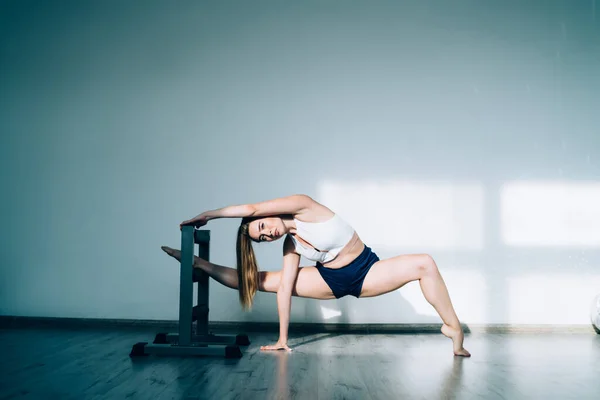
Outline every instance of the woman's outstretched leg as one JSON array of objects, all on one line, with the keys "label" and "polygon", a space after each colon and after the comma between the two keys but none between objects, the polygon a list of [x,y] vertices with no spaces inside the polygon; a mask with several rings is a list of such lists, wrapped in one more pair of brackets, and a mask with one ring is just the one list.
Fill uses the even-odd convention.
[{"label": "woman's outstretched leg", "polygon": [[[194,257],[194,268],[199,268],[206,272],[211,277],[220,283],[226,286],[237,290],[239,287],[239,283],[237,273],[235,269],[214,264],[195,256]],[[182,251],[165,246],[161,246],[161,249],[171,256],[179,261],[181,260],[181,252]]]},{"label": "woman's outstretched leg", "polygon": [[[298,276],[292,291],[293,296],[317,299],[331,299],[335,298],[331,290],[322,278],[317,270],[314,266],[308,266],[299,268]],[[213,279],[226,286],[237,290],[239,287],[238,278],[236,269],[215,264],[195,256],[194,257],[194,267],[199,268],[206,272]],[[276,293],[279,287],[281,276],[281,271],[259,271],[259,281],[258,290],[264,292]],[[181,258],[181,251],[167,246],[161,246],[162,250],[179,261]]]},{"label": "woman's outstretched leg", "polygon": [[442,333],[452,339],[454,354],[461,356],[470,356],[469,352],[463,347],[464,335],[458,318],[453,307],[444,281],[433,258],[425,254],[417,254],[415,255],[403,255],[379,261],[373,265],[365,278],[360,297],[372,297],[393,291],[412,281],[419,280],[421,289],[426,299],[438,313],[443,321]]}]

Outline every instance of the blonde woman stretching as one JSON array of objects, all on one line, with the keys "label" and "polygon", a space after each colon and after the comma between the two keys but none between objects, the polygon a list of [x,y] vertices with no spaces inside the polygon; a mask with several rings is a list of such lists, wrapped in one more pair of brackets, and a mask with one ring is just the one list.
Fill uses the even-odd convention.
[{"label": "blonde woman stretching", "polygon": [[[467,357],[471,355],[463,346],[464,334],[451,302],[445,283],[432,257],[426,254],[402,255],[382,260],[367,246],[363,243],[352,227],[328,208],[305,195],[293,195],[254,204],[230,206],[203,213],[180,224],[201,227],[210,220],[218,218],[242,218],[237,237],[237,269],[216,265],[195,256],[194,266],[207,272],[212,278],[229,287],[239,290],[239,299],[245,309],[251,308],[257,290],[276,293],[280,326],[280,335],[276,345],[262,346],[261,350],[292,350],[287,346],[289,320],[292,296],[320,299],[340,298],[349,294],[357,297],[373,297],[393,291],[412,281],[418,280],[425,298],[435,309],[443,321],[441,332],[453,341],[454,355]],[[282,271],[259,271],[251,242],[271,242],[284,237]],[[164,252],[179,260],[181,255],[179,250],[163,246]],[[317,263],[313,266],[299,267],[300,255]]]}]

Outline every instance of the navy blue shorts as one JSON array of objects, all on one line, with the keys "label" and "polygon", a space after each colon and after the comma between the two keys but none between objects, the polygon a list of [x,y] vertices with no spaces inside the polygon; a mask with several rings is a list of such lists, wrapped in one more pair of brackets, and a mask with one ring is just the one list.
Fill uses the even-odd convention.
[{"label": "navy blue shorts", "polygon": [[359,298],[362,288],[364,279],[373,264],[380,259],[366,244],[361,254],[349,264],[340,268],[329,268],[317,261],[316,267],[325,281],[331,289],[336,298],[340,298],[349,294]]}]

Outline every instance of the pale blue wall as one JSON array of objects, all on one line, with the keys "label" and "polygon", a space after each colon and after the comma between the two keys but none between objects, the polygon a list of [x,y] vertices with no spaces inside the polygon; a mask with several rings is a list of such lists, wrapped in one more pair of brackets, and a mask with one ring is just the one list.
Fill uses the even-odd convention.
[{"label": "pale blue wall", "polygon": [[[364,233],[363,238],[383,257],[407,252],[427,252],[435,257],[446,278],[460,318],[466,323],[586,323],[587,308],[593,294],[600,292],[600,14],[594,1],[0,2],[0,181],[3,191],[0,210],[0,314],[60,317],[177,319],[178,267],[159,250],[162,244],[179,247],[178,223],[204,210],[304,192],[334,207]],[[419,296],[418,284],[376,299],[346,299],[326,302],[294,298],[292,322],[428,322],[437,320],[431,308]],[[527,235],[535,244],[520,245],[516,233],[502,233],[515,198],[503,190],[516,182],[525,186],[525,198],[537,193],[550,216],[570,225],[568,237],[543,236],[549,229],[535,228]],[[253,313],[242,313],[235,291],[215,285],[211,287],[211,320],[277,321],[275,295],[259,293]],[[212,230],[212,261],[234,266],[236,220],[216,221],[208,226]],[[414,215],[452,216],[452,225],[438,216],[420,226],[421,217],[403,223],[391,215],[389,220],[374,212],[378,198],[395,203],[404,221]],[[263,245],[258,250],[262,269],[279,269],[282,243]],[[574,201],[544,195],[573,189]],[[390,246],[390,221],[398,228],[397,246]],[[578,212],[584,212],[580,227],[572,219]],[[380,219],[364,221],[372,213]],[[387,229],[385,238],[374,233]]]}]

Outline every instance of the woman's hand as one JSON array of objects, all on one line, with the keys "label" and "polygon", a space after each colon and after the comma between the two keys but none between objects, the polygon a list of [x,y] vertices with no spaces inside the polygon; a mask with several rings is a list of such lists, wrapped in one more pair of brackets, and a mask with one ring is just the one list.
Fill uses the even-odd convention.
[{"label": "woman's hand", "polygon": [[180,225],[180,231],[182,228],[182,226],[187,226],[192,225],[197,228],[206,225],[208,221],[208,217],[203,214],[199,214],[199,215],[189,220],[183,221]]},{"label": "woman's hand", "polygon": [[292,349],[288,347],[286,343],[283,343],[279,341],[274,345],[261,346],[260,350],[285,350],[291,353]]}]

